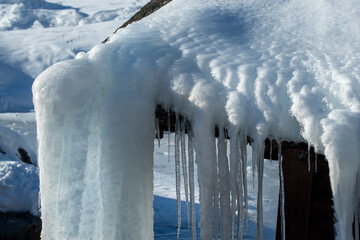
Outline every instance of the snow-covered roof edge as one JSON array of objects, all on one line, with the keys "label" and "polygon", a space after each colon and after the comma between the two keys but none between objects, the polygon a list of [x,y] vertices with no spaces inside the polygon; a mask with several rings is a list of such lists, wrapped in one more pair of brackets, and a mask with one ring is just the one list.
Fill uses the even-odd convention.
[{"label": "snow-covered roof edge", "polygon": [[[352,221],[359,197],[356,191],[359,167],[359,78],[359,49],[355,25],[360,22],[356,10],[360,6],[356,2],[326,3],[315,4],[310,1],[271,2],[247,1],[243,3],[216,1],[200,2],[189,4],[174,1],[155,15],[145,19],[139,24],[135,23],[112,37],[108,43],[94,47],[88,54],[80,53],[75,60],[57,64],[39,76],[34,86],[34,99],[39,122],[40,145],[49,134],[49,126],[62,125],[66,130],[75,124],[81,113],[88,115],[84,124],[92,124],[96,119],[102,123],[93,130],[84,129],[83,136],[98,134],[109,137],[115,142],[123,143],[123,138],[132,139],[140,134],[114,136],[109,129],[126,124],[131,128],[133,122],[144,124],[152,119],[156,104],[171,106],[191,118],[195,131],[197,155],[202,159],[214,159],[213,148],[205,148],[201,146],[215,146],[209,139],[214,125],[227,126],[235,133],[239,131],[253,137],[259,152],[266,137],[271,136],[279,140],[288,139],[305,139],[319,151],[325,154],[329,162],[331,182],[339,228],[338,233],[344,238],[350,237]],[[114,116],[114,108],[120,115],[129,110],[133,107],[142,118],[130,115],[111,119],[108,115]],[[204,231],[204,238],[208,237],[208,222],[201,220],[200,225]],[[209,189],[201,179],[202,187],[201,194],[210,197]],[[84,147],[94,143],[85,138],[80,141]],[[204,163],[204,170],[212,171],[213,165]],[[67,156],[63,155],[58,162],[67,161]],[[105,149],[100,148],[97,154],[105,154]],[[91,96],[90,106],[84,96]],[[203,213],[211,204],[205,202]],[[46,118],[54,121],[42,122]],[[109,154],[121,153],[115,150]],[[44,178],[49,177],[48,173],[44,173]],[[64,91],[70,87],[74,91]],[[97,119],[99,115],[106,119]]]}]

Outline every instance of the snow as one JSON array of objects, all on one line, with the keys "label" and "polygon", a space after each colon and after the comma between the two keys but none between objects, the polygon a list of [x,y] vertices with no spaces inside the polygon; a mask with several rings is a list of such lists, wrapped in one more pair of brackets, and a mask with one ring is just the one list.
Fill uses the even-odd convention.
[{"label": "snow", "polygon": [[0,126],[0,161],[21,161],[21,158],[18,151],[21,148],[25,150],[28,154],[32,163],[36,166],[37,164],[37,159],[36,155],[33,151],[23,139],[20,135],[13,131],[7,128]]},{"label": "snow", "polygon": [[8,161],[0,160],[0,187],[1,191],[0,200],[0,212],[24,212],[28,211],[36,216],[40,216],[39,207],[38,197],[39,191],[39,183],[38,170],[35,166],[20,162],[16,161]]},{"label": "snow", "polygon": [[[153,237],[152,222],[152,180],[154,124],[154,111],[157,104],[172,107],[191,121],[194,135],[193,144],[196,154],[199,187],[201,239],[213,238],[213,213],[217,160],[214,126],[219,125],[230,129],[231,146],[239,132],[253,138],[253,160],[258,172],[258,237],[262,238],[262,207],[265,200],[263,196],[263,148],[265,138],[269,137],[278,140],[306,141],[326,157],[329,163],[331,184],[337,220],[337,237],[344,239],[352,239],[351,224],[360,199],[356,189],[359,170],[359,122],[360,113],[359,58],[360,52],[358,28],[360,21],[360,3],[356,1],[256,1],[180,1],[174,0],[154,14],[117,32],[107,44],[99,44],[86,53],[80,51],[73,60],[57,63],[39,75],[33,85],[34,101],[38,127],[40,182],[44,238],[115,239],[123,237],[127,239],[149,239]],[[230,150],[230,188],[231,204],[235,206],[237,191],[233,184],[238,184],[238,178],[231,172],[237,169],[238,154]],[[65,55],[42,61],[41,67],[72,56],[76,51],[67,52],[60,48],[57,52]],[[86,49],[86,43],[81,43],[77,49]],[[36,75],[40,68],[35,68],[30,75]]]},{"label": "snow", "polygon": [[48,67],[59,61],[72,58],[80,51],[87,51],[93,46],[101,42],[120,25],[126,21],[148,1],[144,0],[124,0],[116,2],[110,1],[73,1],[15,0],[1,0],[0,6],[0,112],[25,112],[33,109],[31,86],[35,77]]},{"label": "snow", "polygon": [[[20,134],[8,128],[6,126],[10,118],[18,118],[18,116],[10,116],[10,114],[0,114],[0,184],[0,212],[24,212],[28,211],[34,215],[39,216],[39,201],[38,197],[39,191],[39,180],[36,155],[31,148]],[[29,154],[30,160],[34,165],[22,162],[18,149],[21,148],[23,149]],[[21,118],[22,125],[31,118],[31,122],[35,123],[34,118],[34,114],[24,114]],[[20,129],[20,126],[15,126],[15,121],[12,120],[12,126]],[[30,126],[33,128],[34,124]],[[23,131],[22,133],[27,133]]]}]

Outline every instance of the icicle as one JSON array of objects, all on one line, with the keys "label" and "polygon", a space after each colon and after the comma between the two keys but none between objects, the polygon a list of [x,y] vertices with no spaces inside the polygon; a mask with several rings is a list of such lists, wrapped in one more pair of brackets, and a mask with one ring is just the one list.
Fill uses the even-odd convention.
[{"label": "icicle", "polygon": [[238,202],[238,212],[237,216],[238,220],[237,227],[237,238],[238,240],[242,240],[243,236],[243,230],[244,216],[243,199],[243,192],[239,189],[241,189],[241,186],[239,186],[238,199],[237,204]]},{"label": "icicle", "polygon": [[[238,221],[237,234],[237,238],[238,240],[242,240],[243,227],[244,219],[244,206],[243,201],[244,203],[243,194],[243,172],[242,159],[239,153],[238,156],[238,179],[237,183],[238,203]],[[237,137],[238,135],[237,146],[238,151],[241,149],[239,141],[240,137],[240,135],[238,132]]]},{"label": "icicle", "polygon": [[308,165],[308,172],[312,171],[311,170],[311,164],[310,159],[311,155],[310,157],[311,152],[310,154],[311,146],[309,141],[308,144],[308,155],[307,159]]},{"label": "icicle", "polygon": [[247,183],[247,147],[246,149],[247,142],[247,138],[246,134],[242,134],[240,138],[240,143],[241,157],[243,173],[243,181],[244,199],[244,212],[245,218],[246,230],[248,230],[248,202]]},{"label": "icicle", "polygon": [[252,176],[253,180],[252,178],[253,182],[252,180],[253,185],[253,189],[255,189],[255,172],[256,168],[257,156],[256,156],[257,154],[254,150],[254,148],[252,148]]},{"label": "icicle", "polygon": [[282,151],[281,142],[278,142],[278,154],[279,168],[280,186],[280,210],[281,228],[281,239],[284,240],[285,240],[285,201],[284,182],[283,170],[282,161]]},{"label": "icicle", "polygon": [[167,116],[168,133],[168,162],[170,162],[171,143],[170,139],[171,141],[170,136],[171,129],[170,120],[170,113],[171,109],[169,108],[167,112],[168,113]]},{"label": "icicle", "polygon": [[264,157],[263,155],[264,151],[264,147],[262,146],[256,146],[258,147],[256,157],[257,157],[258,169],[257,167],[258,173],[258,188],[257,207],[257,239],[263,239],[263,189],[262,191],[263,183],[263,175],[264,161]]},{"label": "icicle", "polygon": [[180,189],[181,185],[180,166],[180,156],[179,149],[180,137],[179,139],[180,131],[180,125],[178,115],[176,116],[175,131],[175,162],[176,182],[176,186],[177,206],[177,238],[179,239],[180,234],[181,222],[181,194]]},{"label": "icicle", "polygon": [[355,224],[354,222],[355,228],[355,240],[359,240],[359,209],[356,209],[355,214]]},{"label": "icicle", "polygon": [[220,206],[220,215],[221,239],[230,239],[231,222],[230,221],[231,217],[230,202],[230,180],[228,160],[227,153],[227,146],[226,141],[224,135],[224,129],[219,127],[218,150],[218,164],[219,174]]},{"label": "icicle", "polygon": [[316,152],[315,153],[315,173],[317,173],[317,158],[318,156]]},{"label": "icicle", "polygon": [[186,120],[182,119],[181,124],[181,154],[182,168],[183,172],[184,186],[186,201],[186,209],[188,226],[189,230],[190,228],[190,221],[189,216],[190,218],[189,209],[189,203],[188,196],[189,198],[188,189],[188,182],[187,163],[186,155],[185,138],[185,121]]},{"label": "icicle", "polygon": [[156,129],[156,133],[158,141],[158,145],[160,149],[160,131],[159,122],[159,118],[157,118],[155,119]]},{"label": "icicle", "polygon": [[239,153],[238,144],[238,136],[237,132],[231,131],[230,142],[230,176],[231,182],[230,180],[231,200],[231,217],[232,221],[231,226],[232,239],[236,238],[235,237],[235,224],[236,208],[237,204],[236,202],[238,194],[237,195],[238,171],[238,157]]},{"label": "icicle", "polygon": [[189,169],[189,176],[190,196],[191,216],[191,232],[192,240],[196,240],[196,222],[195,203],[195,198],[194,179],[194,164],[193,147],[192,142],[193,134],[191,129],[189,127],[188,132],[188,149]]},{"label": "icicle", "polygon": [[217,240],[218,240],[219,230],[219,178],[218,167],[217,169],[218,162],[216,165],[216,169],[215,173],[216,175],[214,183],[214,211],[214,239]]}]

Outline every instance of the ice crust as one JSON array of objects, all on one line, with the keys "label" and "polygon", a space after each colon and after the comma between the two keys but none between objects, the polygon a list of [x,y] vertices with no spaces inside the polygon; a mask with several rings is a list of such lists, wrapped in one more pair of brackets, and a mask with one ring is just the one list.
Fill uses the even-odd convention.
[{"label": "ice crust", "polygon": [[[258,204],[261,211],[261,195],[264,141],[268,137],[278,140],[305,141],[314,146],[317,152],[325,154],[329,163],[331,184],[337,220],[337,238],[351,240],[351,225],[359,199],[357,185],[359,172],[360,114],[360,64],[360,46],[358,28],[360,24],[360,1],[295,1],[182,1],[175,0],[140,22],[134,23],[111,37],[110,42],[98,45],[87,53],[79,53],[74,60],[65,61],[54,65],[39,75],[32,87],[38,127],[40,179],[43,227],[42,239],[153,239],[152,180],[152,162],[154,131],[154,111],[157,103],[183,114],[191,121],[194,135],[193,144],[196,154],[200,192],[200,226],[202,239],[213,239],[212,218],[217,163],[216,142],[214,136],[214,125],[226,127],[235,138],[240,133],[252,137],[254,149],[253,158],[258,171],[259,189]],[[225,163],[221,164],[220,186],[237,167],[238,153],[230,155],[230,172],[224,171]],[[220,204],[233,204],[239,177],[231,178],[229,184],[231,201],[223,200]],[[234,208],[229,208],[221,218],[234,214]],[[262,215],[260,210],[258,235],[261,236]],[[221,145],[221,159],[226,159]],[[221,229],[230,229],[226,224]]]}]

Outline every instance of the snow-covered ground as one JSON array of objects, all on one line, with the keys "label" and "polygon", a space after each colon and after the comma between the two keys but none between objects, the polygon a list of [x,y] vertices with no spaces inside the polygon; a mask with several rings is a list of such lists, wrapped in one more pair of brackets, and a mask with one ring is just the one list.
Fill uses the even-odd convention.
[{"label": "snow-covered ground", "polygon": [[[177,219],[174,150],[174,134],[171,134],[170,141],[170,159],[168,156],[168,137],[166,133],[159,148],[156,140],[154,140],[155,149],[154,154],[154,223],[155,239],[177,239]],[[38,184],[38,173],[35,167],[19,162],[0,162],[0,183],[4,190],[4,186],[10,184],[10,188],[2,193],[0,199],[0,210],[31,211],[36,213],[37,201],[37,196],[32,188],[34,184]],[[264,186],[264,239],[274,239],[276,225],[279,181],[278,180],[278,168],[277,161],[272,162],[269,160],[265,161]],[[33,150],[36,150],[36,129],[35,114],[32,112],[28,113],[4,113],[0,114],[0,125],[16,132],[20,135]],[[257,185],[256,180],[253,188],[252,172],[250,167],[248,168],[249,210],[249,228],[247,233],[245,234],[244,239],[256,239],[256,211]],[[180,239],[189,239],[191,236],[191,232],[187,227],[187,223],[185,197],[184,189],[182,189],[182,227]],[[196,202],[197,220],[199,220],[198,186],[196,184]],[[250,154],[248,167],[252,159]],[[7,174],[6,178],[3,177]]]},{"label": "snow-covered ground", "polygon": [[116,1],[108,0],[100,1],[90,0],[86,1],[52,0],[48,1],[42,0],[0,0],[0,112],[28,111],[33,109],[31,86],[34,79],[37,75],[51,65],[62,60],[72,58],[80,51],[87,51],[113,33],[116,28],[120,26],[148,1],[146,0],[128,0]]}]

